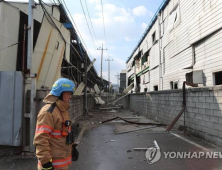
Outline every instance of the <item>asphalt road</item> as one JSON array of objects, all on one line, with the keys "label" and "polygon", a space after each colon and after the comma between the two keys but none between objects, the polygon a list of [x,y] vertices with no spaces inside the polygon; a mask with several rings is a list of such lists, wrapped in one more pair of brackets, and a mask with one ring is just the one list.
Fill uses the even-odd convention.
[{"label": "asphalt road", "polygon": [[[86,127],[87,130],[79,136],[81,140],[78,148],[80,155],[79,160],[73,163],[69,169],[70,170],[148,170],[157,170],[161,169],[168,170],[222,170],[222,159],[211,159],[202,157],[201,158],[172,158],[165,158],[164,152],[183,152],[197,153],[208,150],[209,151],[222,151],[222,148],[210,144],[198,138],[190,136],[183,136],[182,132],[174,130],[173,132],[180,135],[179,137],[165,132],[165,129],[160,127],[146,130],[144,131],[133,132],[115,135],[117,134],[114,133],[145,127],[126,123],[121,121],[110,122],[103,124],[98,123],[104,120],[118,116],[125,117],[139,117],[132,112],[123,110],[118,112],[96,112],[92,118],[82,118],[83,123],[80,124],[80,127]],[[35,156],[27,156],[19,154],[17,155],[7,148],[0,147],[0,170],[35,170],[37,167],[37,160]],[[153,141],[156,140],[160,148],[161,158],[156,162],[152,164],[148,163],[145,156],[145,151],[134,151],[133,148],[149,148],[153,146]],[[151,122],[151,120],[144,118],[132,119],[131,120],[142,122]],[[3,151],[7,149],[7,152]]]},{"label": "asphalt road", "polygon": [[[152,170],[162,169],[169,170],[211,170],[222,169],[222,159],[213,159],[205,158],[197,159],[199,158],[182,159],[178,158],[176,159],[164,158],[163,152],[173,151],[174,152],[186,152],[203,151],[202,149],[196,146],[173,135],[165,132],[157,132],[153,131],[144,133],[134,132],[123,134],[116,135],[114,132],[115,128],[113,123],[109,123],[107,124],[103,124],[89,131],[87,131],[82,139],[81,143],[78,147],[80,154],[79,160],[72,165],[69,169],[76,170],[136,170],[134,169],[143,170],[147,169]],[[161,152],[161,157],[159,161],[152,164],[148,164],[145,155],[145,151],[133,151],[133,148],[148,148],[153,146],[153,141],[156,140],[160,148]],[[216,149],[211,146],[207,149]]]}]

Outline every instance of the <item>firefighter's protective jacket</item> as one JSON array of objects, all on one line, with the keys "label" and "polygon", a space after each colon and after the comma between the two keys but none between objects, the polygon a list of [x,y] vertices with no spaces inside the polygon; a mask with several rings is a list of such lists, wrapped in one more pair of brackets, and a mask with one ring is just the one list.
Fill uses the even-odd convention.
[{"label": "firefighter's protective jacket", "polygon": [[34,144],[36,147],[36,155],[38,159],[38,167],[49,162],[52,158],[52,163],[54,167],[54,168],[58,169],[67,167],[72,161],[71,155],[72,149],[72,145],[67,145],[66,142],[66,136],[62,136],[62,124],[63,120],[70,120],[68,112],[69,106],[69,104],[62,101],[58,99],[59,98],[54,96],[50,94],[43,100],[46,104],[47,103],[40,111],[37,117],[36,131],[35,134],[34,140]]}]

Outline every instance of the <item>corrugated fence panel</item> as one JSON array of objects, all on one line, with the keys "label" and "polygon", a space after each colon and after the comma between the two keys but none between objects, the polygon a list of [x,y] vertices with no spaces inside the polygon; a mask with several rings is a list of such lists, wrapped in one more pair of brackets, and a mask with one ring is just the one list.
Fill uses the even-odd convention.
[{"label": "corrugated fence panel", "polygon": [[22,72],[0,72],[0,137],[0,145],[20,146],[21,144],[21,137],[22,117],[22,112],[23,90],[23,77],[21,73]]}]

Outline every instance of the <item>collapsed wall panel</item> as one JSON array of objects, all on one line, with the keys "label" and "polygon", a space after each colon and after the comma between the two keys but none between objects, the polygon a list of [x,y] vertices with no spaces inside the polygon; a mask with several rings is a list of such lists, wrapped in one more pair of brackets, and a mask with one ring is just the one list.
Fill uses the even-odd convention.
[{"label": "collapsed wall panel", "polygon": [[60,34],[61,33],[65,40],[66,41],[70,36],[70,32],[64,27],[62,23],[58,22],[55,18],[53,21],[59,30],[59,31],[53,26],[48,21],[46,16],[44,16],[42,24],[39,35],[33,55],[32,64],[32,68],[31,72],[37,74],[37,89],[40,89],[42,86],[50,88],[53,84],[61,75],[61,64],[62,62],[66,44],[62,38]]}]

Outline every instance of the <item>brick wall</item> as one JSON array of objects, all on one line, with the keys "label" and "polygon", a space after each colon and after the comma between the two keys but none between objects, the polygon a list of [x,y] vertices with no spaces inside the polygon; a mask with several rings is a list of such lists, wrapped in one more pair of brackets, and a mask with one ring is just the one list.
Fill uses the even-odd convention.
[{"label": "brick wall", "polygon": [[[194,134],[207,140],[215,144],[222,146],[222,86],[215,86],[217,87],[197,88],[187,89],[186,94],[187,105],[185,113],[185,124],[188,130]],[[139,114],[168,125],[172,122],[174,118],[178,115],[182,108],[182,90],[166,90],[168,91],[163,91],[144,93],[134,94],[130,94],[128,100],[127,97],[118,102],[123,103],[125,107],[131,109]],[[184,125],[184,116],[183,114],[177,123],[176,122],[175,128],[177,128]],[[128,105],[124,104],[128,103]]]}]

